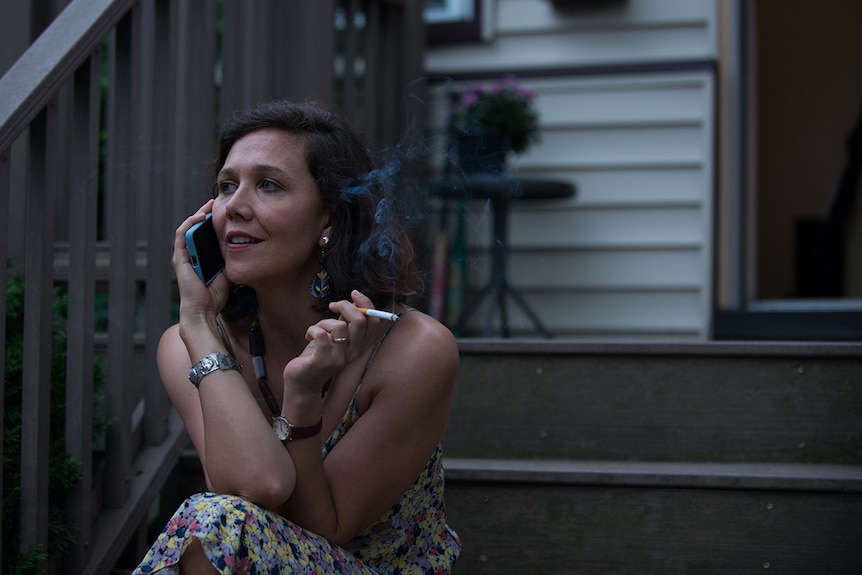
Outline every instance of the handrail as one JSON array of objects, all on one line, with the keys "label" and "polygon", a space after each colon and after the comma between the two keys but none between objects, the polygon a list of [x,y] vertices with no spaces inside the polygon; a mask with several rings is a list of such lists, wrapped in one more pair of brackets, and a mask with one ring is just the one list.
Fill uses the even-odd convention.
[{"label": "handrail", "polygon": [[105,36],[138,0],[72,0],[24,53],[0,79],[0,151],[6,150],[33,120],[62,86],[69,81],[76,69],[93,53]]}]

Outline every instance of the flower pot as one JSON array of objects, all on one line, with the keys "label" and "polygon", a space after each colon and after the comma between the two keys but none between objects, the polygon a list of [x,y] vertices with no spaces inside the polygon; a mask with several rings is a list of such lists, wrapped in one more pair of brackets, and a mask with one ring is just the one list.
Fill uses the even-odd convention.
[{"label": "flower pot", "polygon": [[466,174],[488,173],[493,174],[501,174],[505,172],[507,154],[511,149],[507,137],[498,135],[483,135],[463,134],[458,136],[458,159],[460,169]]}]

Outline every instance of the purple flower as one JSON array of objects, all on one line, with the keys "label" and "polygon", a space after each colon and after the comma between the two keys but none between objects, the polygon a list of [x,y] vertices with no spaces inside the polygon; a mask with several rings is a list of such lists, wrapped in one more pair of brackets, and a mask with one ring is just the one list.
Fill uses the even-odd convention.
[{"label": "purple flower", "polygon": [[501,80],[487,84],[475,83],[471,88],[460,93],[456,103],[450,109],[453,126],[465,134],[481,134],[503,136],[508,140],[512,150],[517,153],[525,150],[530,143],[538,141],[539,137],[538,115],[534,109],[535,93],[531,90],[523,87],[514,74],[505,74]]}]

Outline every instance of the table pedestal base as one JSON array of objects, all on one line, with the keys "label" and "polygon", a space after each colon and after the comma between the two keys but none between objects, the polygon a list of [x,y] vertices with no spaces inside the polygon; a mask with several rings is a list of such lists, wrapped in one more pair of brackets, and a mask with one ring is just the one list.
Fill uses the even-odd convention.
[{"label": "table pedestal base", "polygon": [[509,283],[507,269],[507,230],[509,198],[495,197],[491,201],[494,221],[492,235],[493,243],[491,277],[485,287],[472,298],[460,314],[456,324],[459,334],[467,321],[478,308],[483,299],[490,296],[482,337],[490,337],[495,311],[499,311],[501,332],[503,337],[510,337],[506,297],[510,295],[512,299],[530,319],[538,332],[548,338],[552,337],[551,333],[547,330],[536,313],[530,307],[518,291]]},{"label": "table pedestal base", "polygon": [[550,180],[515,178],[498,175],[483,175],[473,174],[468,177],[438,179],[430,181],[430,188],[433,194],[445,200],[466,200],[485,199],[490,201],[493,215],[491,277],[487,285],[473,297],[459,315],[455,327],[459,335],[467,322],[485,298],[490,297],[482,335],[487,338],[491,336],[495,311],[500,313],[500,327],[503,337],[510,337],[507,307],[507,296],[511,298],[529,318],[539,333],[548,338],[553,337],[521,295],[509,283],[507,269],[508,235],[508,221],[510,204],[514,200],[569,198],[574,195],[574,186],[569,183]]}]

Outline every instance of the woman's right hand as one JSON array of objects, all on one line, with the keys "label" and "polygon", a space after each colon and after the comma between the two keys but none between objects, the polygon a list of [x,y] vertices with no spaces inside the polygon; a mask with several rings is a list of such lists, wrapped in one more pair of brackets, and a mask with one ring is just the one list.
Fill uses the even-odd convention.
[{"label": "woman's right hand", "polygon": [[176,231],[172,261],[178,284],[180,299],[180,319],[195,317],[215,317],[223,308],[227,301],[230,284],[224,273],[220,274],[207,287],[200,279],[192,266],[185,238],[186,232],[195,224],[205,220],[207,214],[211,211],[214,200],[209,200],[196,212],[183,221]]}]

